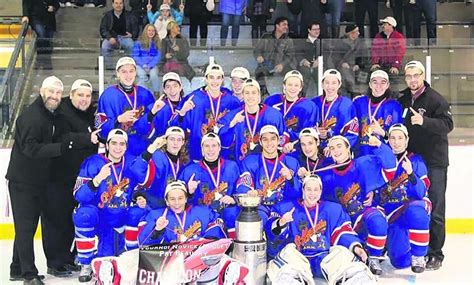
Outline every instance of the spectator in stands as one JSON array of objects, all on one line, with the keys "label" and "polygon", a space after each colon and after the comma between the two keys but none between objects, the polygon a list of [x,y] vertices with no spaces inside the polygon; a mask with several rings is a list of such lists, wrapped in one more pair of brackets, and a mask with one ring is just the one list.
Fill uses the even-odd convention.
[{"label": "spectator in stands", "polygon": [[365,16],[366,12],[368,13],[370,29],[370,38],[374,38],[379,31],[378,24],[378,0],[354,0],[355,8],[355,19],[356,23],[359,28],[360,35],[363,39],[365,37],[364,26],[365,20]]},{"label": "spectator in stands", "polygon": [[48,207],[48,190],[51,174],[58,169],[52,169],[52,159],[59,157],[81,145],[81,143],[72,139],[57,144],[56,139],[61,136],[61,129],[57,128],[57,123],[64,119],[57,110],[61,101],[63,89],[63,84],[60,79],[54,76],[49,76],[43,82],[40,89],[40,96],[22,112],[16,121],[14,143],[6,176],[8,183],[11,204],[13,212],[15,231],[15,240],[13,246],[13,256],[10,268],[10,280],[15,281],[24,280],[24,284],[43,284],[44,276],[39,275],[34,260],[34,245],[33,240],[40,216],[42,225],[43,237],[43,247],[46,257],[48,273],[58,277],[70,276],[71,272],[63,266],[63,261],[55,252],[51,252],[51,222],[55,214],[53,209]]},{"label": "spectator in stands", "polygon": [[241,16],[246,8],[247,0],[220,0],[220,5],[219,10],[222,16],[222,21],[221,28],[220,32],[221,46],[225,46],[227,37],[228,35],[229,25],[232,25],[232,46],[236,46],[238,37],[239,37]]},{"label": "spectator in stands", "polygon": [[413,38],[417,39],[421,38],[421,22],[422,18],[426,21],[426,25],[427,35],[428,40],[436,40],[437,36],[436,30],[437,12],[437,0],[416,0],[416,2],[409,6],[409,11],[410,15],[409,19],[413,28]]},{"label": "spectator in stands", "polygon": [[342,13],[344,9],[345,4],[345,0],[324,0],[320,3],[326,2],[326,10],[327,10],[325,14],[326,20],[330,29],[330,34],[331,38],[338,39],[340,36],[340,21]]},{"label": "spectator in stands", "polygon": [[[157,21],[164,21],[163,17],[174,20],[176,22],[181,26],[182,24],[183,19],[184,15],[184,5],[180,3],[179,10],[179,11],[171,6],[172,1],[168,0],[165,0],[161,6],[160,5],[160,10],[154,13],[152,11],[153,7],[151,4],[147,6],[147,14],[149,23],[154,24],[157,26]],[[160,36],[161,39],[165,37],[166,35],[166,30],[167,24],[165,25],[161,25],[162,28],[158,30],[162,36]],[[161,7],[167,7],[162,5],[168,5],[169,7],[170,15],[169,13],[165,11],[165,12],[164,16],[163,14],[162,16]],[[172,20],[168,20],[168,22],[170,21]]]},{"label": "spectator in stands", "polygon": [[[28,23],[37,35],[38,41],[37,49],[38,53],[50,54],[52,51],[52,39],[56,30],[56,21],[55,14],[59,7],[59,0],[46,0],[42,1],[30,0],[22,0],[23,14],[22,23]],[[39,61],[39,65],[47,68],[51,68],[51,59],[48,54],[42,61]]]},{"label": "spectator in stands", "polygon": [[148,5],[152,6],[151,12],[154,13],[156,12],[156,8],[159,7],[158,2],[158,0],[130,0],[129,2],[131,9],[132,14],[134,14],[137,19],[139,26],[142,27],[148,23],[154,24],[150,21],[149,20],[147,16],[148,10]]},{"label": "spectator in stands", "polygon": [[288,5],[290,10],[297,12],[298,8],[301,12],[300,31],[299,36],[302,38],[306,38],[308,34],[307,28],[310,22],[316,21],[320,24],[321,34],[322,39],[327,37],[327,29],[326,20],[322,11],[323,1],[327,2],[324,0],[288,0]]},{"label": "spectator in stands", "polygon": [[175,22],[169,22],[167,29],[167,36],[163,39],[162,43],[161,52],[161,62],[160,64],[164,73],[175,72],[182,76],[186,77],[190,82],[195,75],[193,68],[189,64],[188,60],[189,54],[189,44],[186,38],[182,37],[180,30],[180,26]]},{"label": "spectator in stands", "polygon": [[92,100],[92,86],[90,82],[82,79],[77,79],[72,85],[69,97],[63,98],[58,110],[64,119],[60,120],[56,129],[60,129],[61,133],[65,133],[61,140],[68,142],[71,137],[76,141],[82,141],[83,147],[77,146],[59,157],[54,158],[52,162],[54,171],[51,174],[51,182],[47,188],[48,206],[54,213],[51,217],[51,221],[54,225],[52,234],[47,238],[51,241],[48,245],[51,252],[55,252],[58,257],[65,268],[71,271],[79,271],[81,267],[74,265],[75,255],[69,251],[75,235],[72,218],[73,210],[77,205],[71,193],[76,181],[76,177],[81,165],[86,158],[98,152],[98,134],[99,130],[95,130],[94,124],[94,120],[96,108],[91,104]]},{"label": "spectator in stands", "polygon": [[167,4],[162,4],[160,7],[159,14],[156,18],[154,17],[150,18],[150,20],[154,20],[155,21],[149,23],[153,23],[156,28],[157,31],[160,39],[162,39],[166,37],[167,31],[167,26],[171,21],[175,21],[175,20],[171,14],[171,9],[169,5]]},{"label": "spectator in stands", "polygon": [[373,41],[371,51],[371,71],[381,69],[392,75],[398,75],[403,62],[406,50],[406,39],[402,34],[395,30],[397,23],[393,17],[387,17],[381,20],[382,24],[382,31],[376,35]]},{"label": "spectator in stands", "polygon": [[364,39],[359,38],[359,27],[353,24],[351,24],[346,26],[345,33],[337,43],[332,54],[335,67],[340,71],[343,79],[342,86],[343,92],[341,93],[349,95],[353,98],[356,92],[355,91],[356,75],[361,71],[368,67],[369,52]]},{"label": "spectator in stands", "polygon": [[437,270],[441,267],[444,256],[442,250],[445,240],[446,229],[445,228],[445,210],[446,204],[445,195],[447,183],[447,169],[449,164],[448,147],[448,133],[452,131],[454,126],[449,104],[443,96],[433,89],[430,86],[425,80],[425,69],[422,63],[418,61],[411,61],[405,65],[405,81],[408,87],[400,93],[404,94],[398,99],[404,110],[404,123],[408,130],[410,138],[408,145],[408,151],[420,154],[426,163],[428,170],[428,177],[431,183],[428,192],[428,196],[432,204],[432,208],[430,226],[430,238],[426,270]]},{"label": "spectator in stands", "polygon": [[254,50],[254,56],[258,64],[255,73],[256,78],[260,85],[262,91],[262,95],[268,94],[266,80],[266,76],[276,74],[283,74],[292,69],[295,69],[296,64],[295,61],[295,54],[293,42],[288,36],[288,18],[284,17],[279,17],[275,20],[274,27],[274,31],[270,33],[265,33],[258,42]]},{"label": "spectator in stands", "polygon": [[185,16],[189,17],[189,35],[192,46],[196,46],[197,42],[197,32],[199,26],[200,36],[200,46],[207,46],[208,25],[208,21],[210,20],[212,11],[215,7],[214,0],[209,0],[206,2],[202,0],[187,0],[185,4],[184,11]]},{"label": "spectator in stands", "polygon": [[252,39],[258,39],[266,32],[267,20],[271,18],[276,6],[276,0],[249,0],[246,11],[246,16],[250,18],[251,24],[251,35]]},{"label": "spectator in stands", "polygon": [[134,40],[138,38],[139,32],[139,28],[137,20],[133,14],[124,9],[123,0],[112,0],[112,5],[113,9],[105,13],[101,21],[100,28],[100,34],[103,39],[102,46],[102,52],[106,63],[106,67],[113,68],[112,64],[111,53],[112,49],[123,49],[127,54],[131,54],[134,44]]},{"label": "spectator in stands", "polygon": [[[316,86],[316,91],[318,84],[318,71],[319,65],[318,58],[321,54],[321,42],[319,37],[320,35],[320,26],[318,22],[314,21],[308,25],[308,38],[302,43],[297,45],[296,59],[298,64],[298,70],[302,73],[305,83],[303,87],[303,93],[306,97],[307,95],[306,92],[313,81]],[[315,97],[313,96],[307,96],[309,97]]]},{"label": "spectator in stands", "polygon": [[160,50],[161,41],[157,33],[155,26],[151,24],[147,24],[144,29],[138,41],[136,41],[133,49],[132,56],[136,63],[137,67],[137,74],[138,80],[137,84],[147,88],[146,82],[150,81],[152,86],[151,90],[155,93],[159,92],[160,85],[158,76],[159,74],[159,68],[158,68],[161,57]]}]

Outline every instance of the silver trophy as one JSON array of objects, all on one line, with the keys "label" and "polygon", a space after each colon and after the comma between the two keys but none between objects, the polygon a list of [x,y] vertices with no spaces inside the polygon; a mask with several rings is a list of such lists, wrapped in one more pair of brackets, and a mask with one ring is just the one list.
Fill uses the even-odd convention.
[{"label": "silver trophy", "polygon": [[249,285],[258,285],[265,284],[266,272],[266,242],[263,238],[263,223],[258,213],[257,209],[261,201],[261,197],[257,196],[250,196],[246,194],[235,195],[236,200],[241,209],[240,213],[236,221],[236,238],[234,241],[233,257],[248,266],[250,270],[249,275]]}]

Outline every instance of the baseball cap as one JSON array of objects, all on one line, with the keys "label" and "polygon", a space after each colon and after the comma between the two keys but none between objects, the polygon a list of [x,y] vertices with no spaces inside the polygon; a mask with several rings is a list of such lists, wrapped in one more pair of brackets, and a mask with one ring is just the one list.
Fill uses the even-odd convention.
[{"label": "baseball cap", "polygon": [[372,78],[380,77],[386,79],[388,81],[389,81],[389,77],[387,73],[385,71],[381,70],[377,70],[373,72],[372,73],[370,77],[370,80],[374,79]]},{"label": "baseball cap", "polygon": [[298,78],[301,82],[302,84],[303,82],[303,77],[301,73],[299,71],[295,70],[292,70],[290,71],[285,74],[283,82],[285,82],[288,78],[293,77]]},{"label": "baseball cap", "polygon": [[121,129],[112,129],[109,133],[107,137],[107,142],[114,138],[122,138],[126,141],[124,142],[128,142],[128,136],[126,132]]},{"label": "baseball cap", "polygon": [[186,185],[181,181],[174,181],[176,182],[172,182],[166,186],[164,196],[166,197],[169,192],[176,189],[181,190],[182,190],[187,196],[188,192],[186,188]]},{"label": "baseball cap", "polygon": [[170,10],[170,6],[167,4],[163,4],[161,5],[159,10]]},{"label": "baseball cap", "polygon": [[300,138],[304,136],[309,136],[313,137],[317,140],[319,140],[319,132],[314,128],[307,127],[309,128],[304,128],[304,129],[300,131],[299,135],[299,139]]},{"label": "baseball cap", "polygon": [[169,72],[164,75],[162,80],[163,82],[163,87],[164,87],[167,80],[172,80],[176,81],[181,85],[182,85],[180,77],[177,73],[173,72]]},{"label": "baseball cap", "polygon": [[221,144],[221,143],[220,139],[218,135],[214,133],[208,133],[202,137],[201,142],[201,147],[206,141],[211,140],[216,140],[220,146]]},{"label": "baseball cap", "polygon": [[346,137],[340,135],[336,135],[336,136],[330,138],[328,142],[328,145],[333,141],[337,139],[340,139],[344,141],[346,145],[347,145],[350,149],[351,145],[350,143]]},{"label": "baseball cap", "polygon": [[338,70],[334,69],[327,69],[323,74],[321,81],[323,81],[326,77],[330,76],[334,76],[340,81],[338,82],[342,82],[342,78],[340,72]]},{"label": "baseball cap", "polygon": [[260,87],[259,83],[255,80],[250,78],[248,79],[243,83],[242,90],[243,90],[248,86],[253,86],[257,87],[260,92]]},{"label": "baseball cap", "polygon": [[404,69],[405,71],[409,68],[417,68],[423,73],[425,73],[425,68],[423,64],[419,61],[414,60],[412,61],[411,61],[406,64]]},{"label": "baseball cap", "polygon": [[242,67],[237,67],[233,69],[231,73],[231,78],[235,77],[239,78],[243,80],[250,78],[250,74],[248,70],[246,68]]},{"label": "baseball cap", "polygon": [[303,180],[303,189],[305,185],[305,184],[309,182],[310,181],[316,181],[319,185],[322,190],[322,181],[320,177],[318,175],[312,174],[313,175],[306,176]]},{"label": "baseball cap", "polygon": [[178,135],[185,139],[185,134],[183,129],[179,127],[173,126],[174,127],[169,127],[166,131],[164,136],[165,136],[166,139],[169,135]]},{"label": "baseball cap", "polygon": [[273,133],[279,136],[279,134],[278,130],[275,126],[271,125],[266,125],[262,127],[259,133],[260,135],[260,139],[264,134],[269,133]]},{"label": "baseball cap", "polygon": [[45,78],[42,83],[41,88],[57,88],[61,90],[62,92],[64,89],[64,87],[62,82],[58,77],[54,76],[50,76],[46,78]]},{"label": "baseball cap", "polygon": [[406,137],[408,137],[408,132],[407,127],[402,124],[399,123],[392,125],[389,130],[388,133],[389,135],[392,131],[397,130],[398,130],[405,134]]},{"label": "baseball cap", "polygon": [[217,64],[209,64],[206,69],[205,74],[206,78],[208,74],[212,72],[215,73],[222,75],[224,78],[224,72],[221,66]]},{"label": "baseball cap", "polygon": [[397,22],[396,21],[393,17],[389,16],[385,18],[380,20],[380,22],[385,23],[387,23],[394,27],[398,26],[397,25]]},{"label": "baseball cap", "polygon": [[82,79],[78,79],[74,81],[71,88],[71,92],[75,90],[80,89],[80,88],[89,90],[92,94],[93,89],[91,84],[89,81]]},{"label": "baseball cap", "polygon": [[348,25],[347,25],[345,29],[345,33],[349,33],[352,32],[358,28],[358,26],[354,24],[350,24]]},{"label": "baseball cap", "polygon": [[131,64],[136,67],[136,64],[133,58],[129,57],[121,57],[117,62],[116,67],[116,71],[118,71],[120,67],[127,64]]}]

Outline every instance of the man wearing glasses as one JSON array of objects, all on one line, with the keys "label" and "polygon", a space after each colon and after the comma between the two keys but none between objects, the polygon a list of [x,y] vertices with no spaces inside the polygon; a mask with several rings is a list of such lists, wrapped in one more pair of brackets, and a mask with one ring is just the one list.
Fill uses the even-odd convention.
[{"label": "man wearing glasses", "polygon": [[430,86],[425,80],[425,69],[422,63],[418,61],[411,61],[405,65],[405,81],[408,87],[400,93],[404,94],[399,98],[399,102],[402,106],[403,112],[404,123],[408,130],[410,137],[408,145],[408,150],[412,152],[420,154],[426,162],[428,169],[428,176],[431,182],[431,185],[428,191],[428,196],[432,203],[432,207],[430,227],[430,238],[428,256],[428,260],[426,266],[426,270],[436,270],[441,267],[444,256],[442,250],[445,240],[445,196],[447,181],[447,168],[449,164],[448,157],[448,134],[453,128],[453,120],[449,105],[442,95],[430,87]]}]

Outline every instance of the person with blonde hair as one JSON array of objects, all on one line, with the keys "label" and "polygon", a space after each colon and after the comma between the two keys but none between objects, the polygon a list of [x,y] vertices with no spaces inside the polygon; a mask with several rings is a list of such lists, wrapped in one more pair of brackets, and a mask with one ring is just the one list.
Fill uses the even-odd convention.
[{"label": "person with blonde hair", "polygon": [[151,24],[147,24],[139,38],[135,43],[132,54],[132,56],[137,66],[138,85],[145,87],[147,87],[147,82],[151,82],[152,88],[151,88],[154,93],[158,93],[160,85],[158,77],[159,73],[158,66],[161,56],[160,50],[161,40],[157,33],[155,26]]},{"label": "person with blonde hair", "polygon": [[164,73],[175,72],[181,76],[185,77],[191,82],[192,78],[195,76],[195,72],[189,64],[188,60],[189,54],[189,45],[188,40],[182,37],[180,27],[176,21],[170,21],[167,26],[167,33],[166,37],[162,41],[162,45],[161,49],[162,53],[161,60],[161,66]]}]

